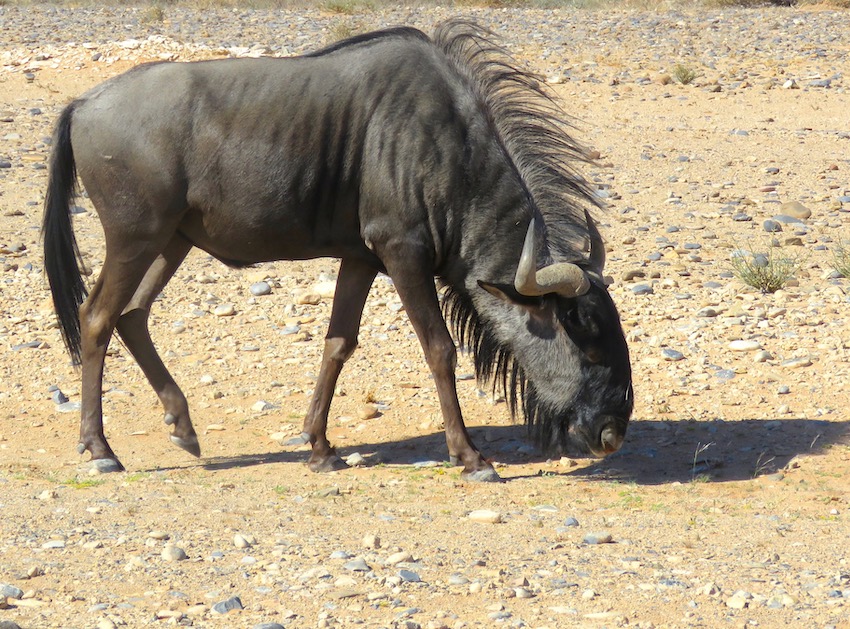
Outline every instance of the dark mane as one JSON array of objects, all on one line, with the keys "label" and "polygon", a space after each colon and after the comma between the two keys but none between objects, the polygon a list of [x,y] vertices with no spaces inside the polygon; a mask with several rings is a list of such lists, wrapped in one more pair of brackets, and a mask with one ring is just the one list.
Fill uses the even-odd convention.
[{"label": "dark mane", "polygon": [[[568,117],[552,98],[539,77],[519,67],[507,51],[492,40],[494,34],[467,21],[453,20],[438,26],[433,41],[450,59],[472,87],[489,112],[493,126],[507,153],[514,163],[544,221],[550,253],[559,261],[577,261],[585,258],[584,245],[587,235],[587,224],[584,211],[597,205],[585,180],[570,168],[569,164],[587,161],[584,149],[570,137]],[[506,344],[500,342],[480,317],[470,296],[462,286],[447,286],[443,303],[444,314],[451,324],[457,342],[472,351],[477,376],[480,382],[492,381],[494,391],[502,389],[512,415],[516,416],[521,407],[531,435],[544,450],[560,442],[567,426],[547,415],[558,410],[539,406],[536,393]]]},{"label": "dark mane", "polygon": [[305,53],[303,57],[316,57],[323,56],[354,46],[394,37],[419,39],[424,41],[428,41],[428,37],[421,31],[412,27],[398,26],[362,34],[355,35],[346,39],[331,44],[316,51]]},{"label": "dark mane", "polygon": [[449,58],[471,86],[489,111],[494,129],[515,165],[544,219],[550,251],[558,261],[574,261],[585,258],[584,247],[588,231],[584,209],[593,209],[597,204],[585,180],[571,168],[571,164],[587,161],[585,149],[569,136],[570,120],[546,88],[542,78],[519,67],[508,51],[493,41],[494,34],[469,21],[450,20],[437,27],[432,40]]}]

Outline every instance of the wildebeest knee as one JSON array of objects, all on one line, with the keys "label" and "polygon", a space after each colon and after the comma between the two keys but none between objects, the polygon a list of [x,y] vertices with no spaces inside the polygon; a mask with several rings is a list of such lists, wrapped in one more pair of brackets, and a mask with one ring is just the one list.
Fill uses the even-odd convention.
[{"label": "wildebeest knee", "polygon": [[453,373],[456,367],[457,359],[457,351],[455,345],[449,339],[449,342],[438,342],[431,345],[428,350],[428,354],[426,358],[432,370],[439,372],[445,371]]},{"label": "wildebeest knee", "polygon": [[343,363],[349,359],[357,347],[357,343],[356,339],[348,339],[340,337],[325,338],[325,356],[329,359],[341,362]]}]

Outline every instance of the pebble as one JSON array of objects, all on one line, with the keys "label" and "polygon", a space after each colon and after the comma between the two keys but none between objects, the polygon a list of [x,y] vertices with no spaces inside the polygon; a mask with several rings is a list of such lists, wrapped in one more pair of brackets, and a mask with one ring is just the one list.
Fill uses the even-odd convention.
[{"label": "pebble", "polygon": [[469,513],[468,518],[474,522],[487,523],[500,523],[503,521],[501,513],[490,510],[483,509],[481,510],[475,510]]},{"label": "pebble", "polygon": [[381,546],[381,540],[379,536],[375,534],[368,534],[362,538],[362,546],[368,549],[379,549]]},{"label": "pebble", "polygon": [[262,296],[270,294],[272,291],[271,285],[268,282],[262,281],[254,283],[250,287],[250,293],[255,296]]},{"label": "pebble", "polygon": [[236,533],[233,539],[233,543],[236,548],[244,549],[249,548],[253,546],[255,542],[253,536]]},{"label": "pebble", "polygon": [[591,533],[587,533],[583,538],[583,543],[590,545],[598,545],[611,543],[613,542],[613,538],[611,534],[604,532],[593,532]]},{"label": "pebble", "polygon": [[367,403],[359,406],[356,413],[358,418],[362,420],[366,420],[375,418],[379,416],[380,412],[377,404]]},{"label": "pebble", "polygon": [[179,561],[187,559],[188,557],[186,553],[182,548],[169,544],[167,544],[161,552],[161,558],[166,561]]},{"label": "pebble", "polygon": [[806,367],[812,365],[812,361],[807,357],[797,357],[792,359],[783,360],[780,364],[784,367],[794,369]]},{"label": "pebble", "polygon": [[636,295],[642,296],[643,295],[650,295],[654,293],[653,287],[647,284],[638,284],[631,287],[632,292]]},{"label": "pebble", "polygon": [[752,595],[743,591],[736,591],[732,597],[726,600],[727,607],[734,609],[743,609],[749,606],[749,602],[752,598]]},{"label": "pebble", "polygon": [[760,350],[755,353],[753,358],[755,363],[763,363],[773,359],[772,355],[769,351],[765,350]]},{"label": "pebble", "polygon": [[271,622],[266,623],[261,623],[253,626],[252,629],[286,629],[283,625],[277,623]]},{"label": "pebble", "polygon": [[23,590],[15,586],[7,584],[0,584],[0,598],[21,599],[24,594]]},{"label": "pebble", "polygon": [[662,355],[665,360],[670,361],[679,361],[685,358],[684,354],[676,350],[668,348],[664,348],[662,351]]},{"label": "pebble", "polygon": [[394,553],[385,559],[385,565],[393,566],[399,563],[406,562],[411,562],[413,559],[410,553],[405,551],[400,551],[395,553]]},{"label": "pebble", "polygon": [[354,572],[367,572],[371,570],[370,566],[367,563],[364,558],[358,557],[345,563],[343,567],[347,570]]},{"label": "pebble", "polygon": [[362,467],[367,465],[367,461],[359,452],[354,452],[349,455],[344,459],[346,464],[351,467]]},{"label": "pebble", "polygon": [[231,611],[244,609],[241,599],[237,596],[235,596],[216,603],[212,606],[212,611],[219,614],[225,614]]},{"label": "pebble", "polygon": [[812,214],[810,209],[798,201],[791,201],[784,203],[780,206],[781,214],[800,220],[809,218]]},{"label": "pebble", "polygon": [[781,223],[772,219],[768,219],[763,222],[763,228],[765,232],[772,233],[781,232],[783,228],[782,227]]},{"label": "pebble", "polygon": [[399,571],[400,578],[405,582],[420,582],[421,580],[419,574],[413,571],[405,569]]},{"label": "pebble", "polygon": [[214,308],[213,313],[216,316],[223,317],[232,316],[236,314],[236,310],[234,305],[230,303],[226,303],[224,304],[220,304]]},{"label": "pebble", "polygon": [[734,340],[729,343],[729,347],[732,351],[741,352],[757,351],[762,348],[759,342],[755,340]]}]

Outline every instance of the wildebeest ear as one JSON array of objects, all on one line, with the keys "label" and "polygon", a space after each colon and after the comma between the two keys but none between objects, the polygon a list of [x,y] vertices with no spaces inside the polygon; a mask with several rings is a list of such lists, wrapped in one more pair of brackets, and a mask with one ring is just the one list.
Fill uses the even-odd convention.
[{"label": "wildebeest ear", "polygon": [[478,280],[478,285],[492,295],[512,304],[530,309],[540,309],[544,303],[542,297],[536,296],[528,296],[520,294],[516,289],[513,284],[497,284]]},{"label": "wildebeest ear", "polygon": [[547,304],[542,297],[531,297],[520,294],[512,284],[495,284],[478,280],[478,285],[489,293],[510,304],[522,308],[528,315],[527,324],[530,331],[537,336],[550,339],[555,333],[554,319],[551,304]]}]

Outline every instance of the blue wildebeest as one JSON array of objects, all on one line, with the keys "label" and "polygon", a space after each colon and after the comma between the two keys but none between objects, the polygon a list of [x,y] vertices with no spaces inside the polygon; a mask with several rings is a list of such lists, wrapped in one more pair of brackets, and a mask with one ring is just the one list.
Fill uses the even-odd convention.
[{"label": "blue wildebeest", "polygon": [[[533,76],[521,70],[487,32],[466,21],[441,24],[431,38],[413,28],[395,28],[358,36],[301,57],[143,64],[94,88],[65,107],[56,127],[43,225],[45,266],[63,337],[71,355],[82,366],[80,454],[87,450],[101,471],[123,469],[103,433],[101,389],[105,355],[115,329],[161,399],[174,443],[199,457],[200,449],[185,397],[156,352],[146,326],[151,305],[193,246],[234,267],[281,259],[338,258],[341,262],[321,368],[298,442],[311,444],[310,469],[321,472],[345,466],[326,438],[329,408],[340,370],[355,349],[362,308],[377,272],[389,274],[421,344],[437,388],[450,458],[472,480],[498,480],[498,474],[473,445],[463,422],[455,385],[456,349],[446,319],[459,342],[472,349],[478,378],[503,388],[512,413],[524,415],[531,436],[548,453],[572,447],[601,457],[620,448],[633,407],[629,357],[617,312],[603,282],[604,246],[587,209],[594,201],[584,182],[570,167],[583,153],[568,135],[560,110]],[[106,252],[102,270],[90,293],[81,277],[69,209],[79,176],[103,224]],[[447,288],[441,307],[434,278]]]}]

